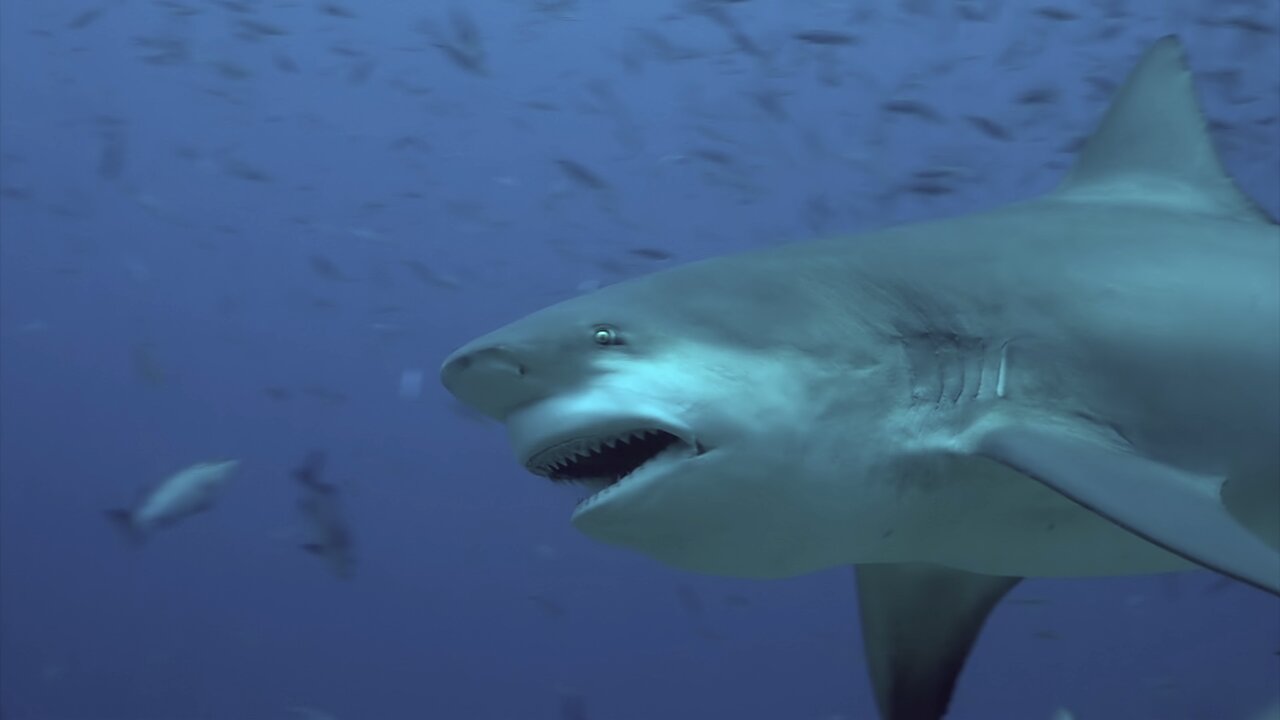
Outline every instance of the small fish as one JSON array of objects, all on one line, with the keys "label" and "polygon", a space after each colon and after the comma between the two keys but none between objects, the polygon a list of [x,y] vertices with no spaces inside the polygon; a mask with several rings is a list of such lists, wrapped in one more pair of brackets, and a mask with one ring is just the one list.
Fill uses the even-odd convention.
[{"label": "small fish", "polygon": [[729,167],[735,164],[734,157],[729,153],[713,148],[694,148],[688,152],[688,156],[724,167]]},{"label": "small fish", "polygon": [[78,14],[67,23],[67,28],[74,30],[79,30],[87,27],[97,21],[106,11],[105,7],[98,6],[90,8]]},{"label": "small fish", "polygon": [[314,254],[309,257],[309,266],[313,273],[324,279],[334,281],[341,281],[346,280],[346,276],[334,262],[325,256],[318,254]]},{"label": "small fish", "polygon": [[795,39],[811,44],[833,46],[848,46],[858,43],[860,39],[854,35],[842,32],[817,29],[819,30],[806,30],[793,33]]},{"label": "small fish", "polygon": [[301,546],[307,552],[325,559],[334,573],[341,579],[351,578],[354,567],[354,559],[352,553],[352,537],[344,517],[336,486],[319,479],[327,457],[320,451],[312,451],[292,474],[301,487],[302,495],[298,502],[298,508],[305,521],[309,537]]},{"label": "small fish", "polygon": [[604,191],[610,189],[610,184],[593,171],[580,163],[569,159],[555,159],[556,164],[567,177],[574,182],[588,189],[599,191]]},{"label": "small fish", "polygon": [[1001,8],[1001,0],[984,0],[980,3],[976,0],[957,0],[954,4],[956,12],[962,20],[977,22],[991,21]]},{"label": "small fish", "polygon": [[354,64],[350,67],[347,75],[347,79],[350,84],[357,85],[364,84],[370,77],[377,65],[376,61],[372,59],[365,59]]},{"label": "small fish", "polygon": [[140,544],[157,528],[170,526],[185,518],[209,510],[221,492],[229,476],[239,464],[238,459],[225,461],[198,463],[172,475],[144,493],[134,507],[109,510],[106,514],[115,527],[133,544]]},{"label": "small fish", "polygon": [[1046,6],[1035,9],[1034,13],[1040,17],[1059,22],[1076,20],[1080,17],[1075,12],[1062,8],[1050,6]]},{"label": "small fish", "polygon": [[117,122],[103,124],[100,128],[100,134],[102,145],[99,155],[98,174],[102,179],[110,181],[118,179],[121,175],[125,167],[127,156],[127,139],[123,123]]},{"label": "small fish", "polygon": [[400,262],[421,282],[426,285],[449,289],[456,289],[461,285],[457,280],[438,273],[421,261],[413,259],[404,259]]},{"label": "small fish", "polygon": [[253,74],[251,70],[237,63],[230,61],[216,61],[212,65],[216,73],[221,77],[228,80],[244,80],[250,78]]},{"label": "small fish", "polygon": [[232,176],[240,179],[252,182],[271,182],[273,178],[270,174],[256,167],[234,158],[226,157],[223,162],[225,171]]},{"label": "small fish", "polygon": [[256,39],[262,37],[276,37],[288,35],[288,31],[284,28],[273,24],[250,19],[239,19],[236,24],[241,32],[241,35],[247,39]]},{"label": "small fish", "polygon": [[132,354],[133,369],[139,380],[153,386],[163,386],[169,379],[169,375],[157,358],[154,348],[150,343],[141,343],[133,347]]},{"label": "small fish", "polygon": [[944,119],[940,113],[928,105],[917,101],[909,100],[891,100],[883,103],[882,107],[885,111],[897,114],[914,116],[927,121],[937,123],[943,123]]},{"label": "small fish", "polygon": [[930,16],[934,14],[935,10],[935,4],[933,0],[899,0],[900,9],[907,14],[926,16]]},{"label": "small fish", "polygon": [[916,179],[906,185],[904,189],[913,194],[929,197],[936,197],[951,194],[956,189],[948,184],[928,179]]},{"label": "small fish", "polygon": [[658,248],[646,247],[636,247],[628,250],[628,253],[634,256],[648,260],[661,261],[670,259],[674,256],[669,252]]},{"label": "small fish", "polygon": [[448,42],[434,42],[434,46],[440,50],[448,59],[461,69],[475,75],[482,76],[488,75],[484,54],[481,48],[463,48]]},{"label": "small fish", "polygon": [[135,45],[150,52],[140,59],[145,63],[151,65],[175,65],[187,62],[190,56],[189,48],[185,40],[170,36],[138,36],[133,39]]},{"label": "small fish", "polygon": [[1042,86],[1028,89],[1020,93],[1016,98],[1016,102],[1026,105],[1041,105],[1050,104],[1057,101],[1059,97],[1059,92],[1056,88],[1049,86]]},{"label": "small fish", "polygon": [[322,3],[319,7],[320,12],[331,17],[346,19],[352,19],[356,17],[355,13],[347,7],[333,3]]},{"label": "small fish", "polygon": [[1233,29],[1256,34],[1272,34],[1276,33],[1277,28],[1248,15],[1241,15],[1216,19],[1206,18],[1198,19],[1199,24],[1209,27],[1215,27]]},{"label": "small fish", "polygon": [[281,53],[277,53],[273,55],[272,61],[277,70],[288,73],[297,73],[299,68],[295,61],[288,55]]},{"label": "small fish", "polygon": [[1012,136],[1005,127],[986,117],[969,115],[965,118],[971,125],[990,138],[1006,142],[1012,140]]}]

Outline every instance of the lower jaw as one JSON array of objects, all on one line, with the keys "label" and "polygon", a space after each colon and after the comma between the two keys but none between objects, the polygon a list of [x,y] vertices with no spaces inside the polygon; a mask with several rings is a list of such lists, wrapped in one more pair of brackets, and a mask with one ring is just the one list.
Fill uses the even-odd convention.
[{"label": "lower jaw", "polygon": [[603,496],[621,485],[632,481],[637,470],[617,480],[590,480],[583,482],[590,494],[580,499],[575,506],[574,513],[597,501]]}]

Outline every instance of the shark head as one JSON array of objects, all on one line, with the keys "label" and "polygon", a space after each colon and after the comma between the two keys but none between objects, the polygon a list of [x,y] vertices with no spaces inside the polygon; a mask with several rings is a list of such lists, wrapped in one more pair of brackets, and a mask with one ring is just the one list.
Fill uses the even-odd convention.
[{"label": "shark head", "polygon": [[[747,576],[784,576],[830,565],[831,524],[846,525],[850,516],[836,512],[842,485],[819,468],[857,469],[849,458],[833,463],[831,452],[857,456],[858,436],[832,443],[812,431],[830,417],[850,418],[847,408],[834,413],[832,405],[843,401],[820,389],[821,379],[875,372],[877,355],[869,344],[861,354],[856,343],[822,338],[834,329],[812,325],[798,306],[795,287],[758,263],[744,264],[734,273],[710,272],[711,266],[696,263],[621,283],[551,306],[463,346],[446,359],[441,372],[444,385],[464,403],[505,424],[519,464],[552,482],[579,483],[591,492],[573,511],[572,524],[591,538],[645,552],[669,564],[701,572]],[[828,340],[842,349],[839,359],[797,351],[797,335],[823,346]],[[862,329],[852,320],[840,332],[858,335]],[[820,302],[821,287],[813,287],[813,302]],[[806,518],[802,525],[788,524],[787,518]],[[864,397],[866,412],[874,412],[874,403]],[[868,451],[875,438],[862,437]]]}]

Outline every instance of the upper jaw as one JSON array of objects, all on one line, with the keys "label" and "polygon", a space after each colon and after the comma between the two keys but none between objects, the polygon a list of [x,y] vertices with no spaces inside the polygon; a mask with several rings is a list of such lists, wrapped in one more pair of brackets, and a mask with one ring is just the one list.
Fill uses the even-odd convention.
[{"label": "upper jaw", "polygon": [[[517,410],[506,419],[511,442],[519,462],[532,473],[556,479],[592,479],[581,474],[592,469],[594,461],[599,468],[604,458],[625,461],[641,461],[667,448],[682,445],[692,455],[700,454],[706,449],[694,432],[671,413],[663,412],[658,407],[644,407],[644,402],[602,402],[600,397],[564,396],[549,399]],[[618,406],[627,406],[628,412],[618,412]],[[608,480],[607,473],[595,477]]]},{"label": "upper jaw", "polygon": [[558,470],[562,469],[573,463],[608,451],[640,444],[661,442],[670,443],[680,442],[691,445],[679,436],[658,428],[640,427],[621,432],[604,432],[588,429],[574,435],[568,439],[545,446],[522,462],[531,473],[554,478]]},{"label": "upper jaw", "polygon": [[673,449],[687,456],[697,456],[706,450],[700,443],[659,428],[640,427],[636,429],[618,433],[602,433],[598,430],[583,431],[579,436],[549,445],[538,451],[523,462],[531,473],[555,480],[616,482],[628,476],[662,453]]}]

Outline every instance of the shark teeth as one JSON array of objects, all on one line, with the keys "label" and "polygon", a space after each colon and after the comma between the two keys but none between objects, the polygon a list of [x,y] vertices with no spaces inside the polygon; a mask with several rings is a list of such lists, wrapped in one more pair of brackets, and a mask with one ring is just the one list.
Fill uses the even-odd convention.
[{"label": "shark teeth", "polygon": [[558,481],[574,481],[611,484],[630,474],[667,448],[678,443],[689,444],[677,436],[661,429],[643,428],[611,435],[572,439],[543,450],[528,460],[527,467],[531,472]]}]

